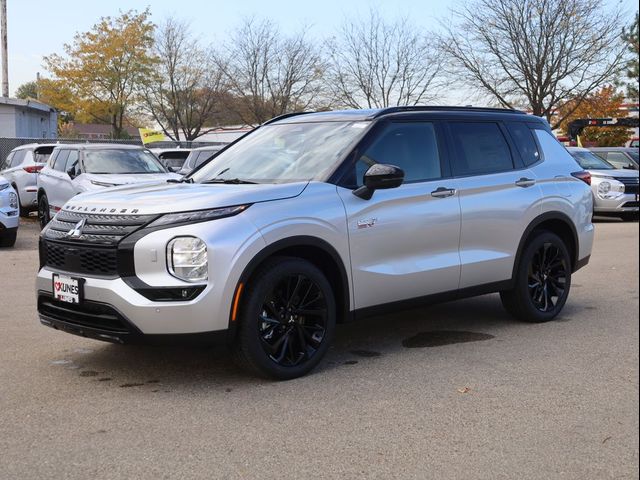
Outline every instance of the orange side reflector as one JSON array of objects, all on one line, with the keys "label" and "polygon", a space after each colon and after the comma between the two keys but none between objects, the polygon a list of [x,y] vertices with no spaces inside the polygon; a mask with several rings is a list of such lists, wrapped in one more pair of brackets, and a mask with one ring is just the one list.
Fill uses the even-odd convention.
[{"label": "orange side reflector", "polygon": [[239,283],[234,300],[231,320],[234,321],[236,320],[239,301],[244,285],[243,283]]}]

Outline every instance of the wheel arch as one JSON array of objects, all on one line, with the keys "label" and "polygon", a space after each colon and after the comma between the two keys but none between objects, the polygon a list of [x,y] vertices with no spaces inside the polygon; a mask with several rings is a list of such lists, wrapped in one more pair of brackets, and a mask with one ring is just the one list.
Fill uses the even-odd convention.
[{"label": "wheel arch", "polygon": [[[346,266],[335,248],[323,239],[311,236],[294,236],[280,240],[268,245],[254,256],[244,269],[238,281],[238,285],[247,283],[261,264],[275,256],[287,256],[305,259],[321,270],[333,288],[336,302],[338,321],[347,321],[350,317],[350,289]],[[233,307],[229,314],[229,326],[234,336],[235,322],[232,317]],[[234,290],[234,304],[236,295],[241,295],[237,286]]]},{"label": "wheel arch", "polygon": [[577,270],[579,250],[579,241],[577,232],[575,226],[569,216],[561,212],[546,212],[533,219],[526,228],[519,243],[512,271],[512,280],[515,279],[517,270],[523,250],[536,231],[547,230],[557,235],[562,239],[569,250],[571,261],[572,271]]}]

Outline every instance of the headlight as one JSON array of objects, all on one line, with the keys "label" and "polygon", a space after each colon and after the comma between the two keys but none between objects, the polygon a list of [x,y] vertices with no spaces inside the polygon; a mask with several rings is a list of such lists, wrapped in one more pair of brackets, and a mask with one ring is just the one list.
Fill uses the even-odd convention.
[{"label": "headlight", "polygon": [[176,224],[186,224],[207,221],[226,217],[233,216],[247,209],[250,205],[240,205],[237,206],[205,210],[178,213],[166,214],[160,217],[148,225],[148,227],[155,227]]},{"label": "headlight", "polygon": [[9,195],[9,206],[14,209],[17,209],[18,207],[18,198],[16,193],[10,192]]},{"label": "headlight", "polygon": [[613,180],[609,180],[601,181],[598,185],[597,190],[597,194],[599,198],[606,199],[612,199],[617,197],[625,191],[625,187],[622,183],[612,179]]},{"label": "headlight", "polygon": [[189,282],[201,282],[208,280],[208,261],[206,244],[200,239],[196,237],[189,237],[185,236],[172,239],[167,245],[167,264],[170,274],[177,278]]}]

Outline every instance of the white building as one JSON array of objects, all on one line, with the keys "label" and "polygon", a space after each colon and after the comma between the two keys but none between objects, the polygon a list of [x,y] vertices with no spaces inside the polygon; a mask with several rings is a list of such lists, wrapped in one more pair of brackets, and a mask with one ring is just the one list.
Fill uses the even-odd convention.
[{"label": "white building", "polygon": [[57,112],[51,107],[43,103],[33,100],[27,100],[3,97],[0,97],[0,137],[17,138],[57,138]]}]

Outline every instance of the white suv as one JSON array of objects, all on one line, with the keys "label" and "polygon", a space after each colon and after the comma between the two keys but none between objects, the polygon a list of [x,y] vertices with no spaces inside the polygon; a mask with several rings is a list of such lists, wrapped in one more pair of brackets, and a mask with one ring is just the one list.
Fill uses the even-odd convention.
[{"label": "white suv", "polygon": [[552,134],[546,121],[517,111],[447,107],[398,108],[289,115],[272,120],[225,149],[180,182],[119,187],[103,192],[79,195],[67,203],[40,235],[41,268],[37,277],[38,310],[42,324],[79,335],[117,343],[223,339],[231,345],[239,362],[256,373],[281,379],[303,375],[319,363],[331,343],[336,323],[417,304],[500,291],[503,305],[520,320],[539,322],[551,320],[561,311],[569,294],[572,273],[588,263],[593,242],[592,194],[574,160]]},{"label": "white suv", "polygon": [[148,150],[138,146],[107,144],[69,144],[59,146],[54,149],[47,163],[38,175],[37,190],[38,214],[42,228],[48,223],[51,217],[70,199],[79,193],[100,190],[109,187],[128,184],[181,178],[178,174],[170,173]]},{"label": "white suv", "polygon": [[18,197],[15,191],[10,184],[5,178],[0,177],[0,247],[11,247],[15,244],[19,222],[19,206]]}]

